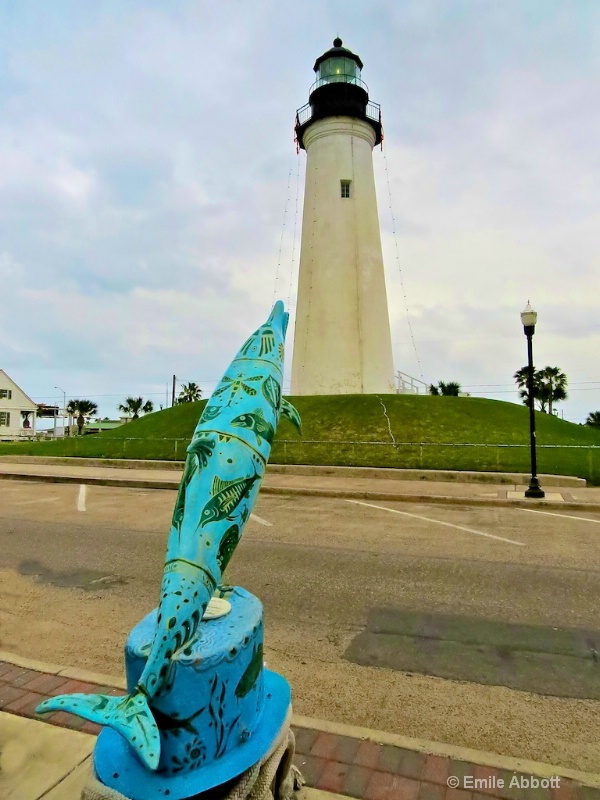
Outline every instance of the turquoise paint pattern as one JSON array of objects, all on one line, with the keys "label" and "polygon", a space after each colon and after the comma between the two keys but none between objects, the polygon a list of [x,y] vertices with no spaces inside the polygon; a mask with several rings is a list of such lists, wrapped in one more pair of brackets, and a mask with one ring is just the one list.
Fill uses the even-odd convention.
[{"label": "turquoise paint pattern", "polygon": [[205,610],[237,544],[256,501],[269,457],[273,436],[282,413],[300,430],[300,419],[297,410],[282,397],[284,347],[288,318],[282,302],[277,301],[267,321],[247,339],[230,365],[204,410],[187,451],[187,457],[172,519],[158,609],[157,628],[143,672],[132,693],[123,698],[78,694],[57,696],[41,703],[36,710],[40,713],[62,710],[114,729],[125,738],[148,769],[157,770],[161,744],[158,722],[152,712],[152,699],[165,697],[173,682],[174,658],[194,642]]}]

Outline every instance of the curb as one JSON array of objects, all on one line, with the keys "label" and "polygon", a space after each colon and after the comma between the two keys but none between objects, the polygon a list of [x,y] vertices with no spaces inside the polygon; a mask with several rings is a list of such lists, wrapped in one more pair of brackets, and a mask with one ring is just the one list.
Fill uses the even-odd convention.
[{"label": "curb", "polygon": [[[262,495],[288,495],[356,499],[428,504],[461,505],[504,508],[511,507],[522,508],[541,507],[546,509],[600,512],[600,503],[561,502],[541,500],[506,500],[494,498],[479,498],[455,496],[385,492],[362,490],[327,489],[305,487],[286,487],[262,485],[261,490]],[[55,475],[14,472],[10,473],[0,472],[0,480],[6,480],[51,483],[80,484],[129,488],[165,490],[177,490],[179,486],[179,478],[172,480],[135,479],[123,478],[107,478],[91,476]]]},{"label": "curb", "polygon": [[85,670],[74,667],[66,667],[43,661],[21,656],[5,650],[0,650],[0,661],[4,661],[18,667],[76,680],[84,681],[104,686],[126,690],[126,679],[101,673]]},{"label": "curb", "polygon": [[70,456],[42,456],[20,455],[5,455],[0,455],[0,464],[34,464],[46,466],[82,466],[108,468],[159,470],[172,471],[183,470],[184,461],[172,461],[133,459],[103,458]]},{"label": "curb", "polygon": [[153,480],[118,478],[107,478],[91,476],[56,475],[14,472],[10,473],[0,472],[0,480],[7,480],[50,483],[71,483],[104,486],[109,486],[129,488],[160,489],[178,490],[180,480],[179,475],[174,481],[162,480]]},{"label": "curb", "polygon": [[[420,469],[380,467],[291,464],[282,464],[269,462],[266,474],[279,475],[342,477],[410,481],[489,484],[528,484],[531,475],[525,473],[461,470]],[[0,463],[29,464],[68,466],[82,466],[107,468],[176,471],[183,471],[184,461],[167,461],[142,459],[89,458],[73,456],[65,457],[0,455]],[[588,484],[584,478],[551,474],[539,474],[542,485],[569,488],[584,488]]]},{"label": "curb", "polygon": [[[298,728],[310,729],[324,733],[410,750],[419,753],[438,756],[516,773],[524,773],[541,778],[559,776],[589,787],[600,788],[600,774],[584,772],[542,762],[516,758],[430,740],[414,738],[387,732],[314,718],[298,714],[292,714],[292,725]],[[0,649],[0,660],[22,668],[110,687],[126,690],[126,681],[121,678],[76,668],[70,668],[21,656]],[[323,792],[322,797],[332,800],[345,796]],[[311,789],[315,800],[319,797],[317,789]]]},{"label": "curb", "polygon": [[275,495],[295,495],[365,499],[423,504],[463,505],[508,508],[512,507],[521,508],[541,507],[556,510],[574,510],[594,512],[600,511],[600,503],[592,503],[562,502],[539,500],[506,500],[490,498],[476,498],[457,496],[453,496],[380,492],[357,490],[318,489],[295,487],[269,487],[262,484],[261,493]]}]

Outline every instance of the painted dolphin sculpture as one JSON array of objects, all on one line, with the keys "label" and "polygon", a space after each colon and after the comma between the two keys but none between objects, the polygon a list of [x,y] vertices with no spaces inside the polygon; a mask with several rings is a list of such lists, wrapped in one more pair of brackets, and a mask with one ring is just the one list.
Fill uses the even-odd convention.
[{"label": "painted dolphin sculpture", "polygon": [[239,351],[204,409],[190,444],[173,516],[168,542],[157,620],[157,628],[143,672],[133,692],[125,697],[77,694],[57,696],[41,703],[37,709],[39,713],[62,710],[114,729],[124,737],[149,769],[156,770],[160,756],[160,734],[152,709],[152,698],[168,693],[172,681],[175,656],[193,643],[202,617],[242,533],[243,528],[256,501],[280,415],[286,416],[300,429],[299,412],[281,396],[285,337],[289,316],[279,300],[265,324],[252,334]]}]

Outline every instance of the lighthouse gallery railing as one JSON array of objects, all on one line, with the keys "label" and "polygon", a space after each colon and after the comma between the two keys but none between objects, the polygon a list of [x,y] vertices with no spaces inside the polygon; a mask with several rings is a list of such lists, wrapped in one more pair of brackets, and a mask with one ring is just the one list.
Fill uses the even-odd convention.
[{"label": "lighthouse gallery railing", "polygon": [[[297,110],[296,119],[296,127],[303,125],[309,121],[312,117],[313,113],[310,103],[304,104],[304,106]],[[381,109],[379,104],[371,101],[368,101],[366,109],[366,117],[376,122],[381,123]]]}]

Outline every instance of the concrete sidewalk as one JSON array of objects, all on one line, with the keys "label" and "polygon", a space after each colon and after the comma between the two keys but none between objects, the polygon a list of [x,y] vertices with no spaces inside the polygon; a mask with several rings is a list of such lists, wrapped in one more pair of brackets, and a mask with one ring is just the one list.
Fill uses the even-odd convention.
[{"label": "concrete sidewalk", "polygon": [[[546,493],[544,500],[530,500],[523,497],[527,484],[527,475],[497,473],[425,472],[384,469],[339,467],[285,467],[273,465],[268,468],[261,490],[263,494],[293,494],[423,503],[446,503],[491,506],[513,504],[525,507],[543,507],[566,510],[600,511],[600,487],[587,487],[582,479],[557,476],[540,476],[540,482]],[[114,466],[115,461],[105,462],[95,459],[92,466],[83,459],[54,459],[10,461],[0,457],[0,479],[28,481],[79,483],[145,489],[177,489],[181,475],[181,466],[170,464],[164,468],[150,467],[144,462],[136,462],[134,467]]]},{"label": "concrete sidewalk", "polygon": [[[294,715],[292,724],[296,737],[296,763],[307,783],[303,796],[304,800],[339,800],[344,797],[359,800],[485,800],[524,800],[530,796],[536,800],[600,800],[600,775],[578,772],[551,765],[505,757],[492,754]],[[78,800],[88,772],[98,726],[63,712],[48,714],[43,720],[34,713],[36,705],[47,697],[70,692],[123,694],[124,685],[121,679],[39,662],[0,651],[0,798],[9,800]]]}]

